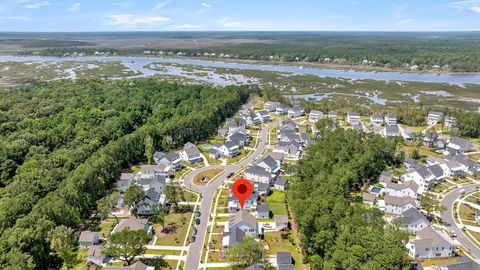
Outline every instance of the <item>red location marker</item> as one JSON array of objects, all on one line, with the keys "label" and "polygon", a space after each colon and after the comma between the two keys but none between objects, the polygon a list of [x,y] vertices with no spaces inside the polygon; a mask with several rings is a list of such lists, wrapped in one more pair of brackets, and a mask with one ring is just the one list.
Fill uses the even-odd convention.
[{"label": "red location marker", "polygon": [[243,209],[246,199],[252,194],[253,189],[252,185],[249,181],[242,178],[241,178],[237,180],[236,180],[233,185],[232,187],[232,191],[234,195],[239,201],[242,209]]}]

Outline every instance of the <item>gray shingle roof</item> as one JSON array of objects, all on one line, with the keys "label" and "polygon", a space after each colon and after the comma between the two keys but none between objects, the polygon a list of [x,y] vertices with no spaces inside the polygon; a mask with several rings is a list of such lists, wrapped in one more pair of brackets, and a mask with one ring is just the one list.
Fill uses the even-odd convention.
[{"label": "gray shingle roof", "polygon": [[410,197],[399,197],[387,195],[385,195],[384,198],[385,204],[388,205],[392,205],[401,206],[406,205],[410,203],[411,204],[416,205],[415,199]]},{"label": "gray shingle roof", "polygon": [[267,204],[260,204],[262,205],[257,205],[256,211],[260,213],[268,213],[269,211],[269,205]]},{"label": "gray shingle roof", "polygon": [[439,177],[444,175],[444,172],[441,166],[437,164],[435,165],[429,166],[428,169],[435,177]]},{"label": "gray shingle roof", "polygon": [[280,265],[291,265],[293,261],[292,258],[291,253],[289,252],[277,252],[276,255],[277,264]]},{"label": "gray shingle roof", "polygon": [[399,220],[403,225],[407,225],[414,224],[420,221],[424,221],[427,224],[429,224],[429,222],[421,212],[414,208],[410,208],[401,213],[401,216],[397,217],[396,220]]},{"label": "gray shingle roof", "polygon": [[275,185],[281,186],[285,187],[288,182],[288,180],[284,178],[280,178],[280,177],[275,181]]},{"label": "gray shingle roof", "polygon": [[416,170],[419,175],[424,178],[427,178],[431,176],[432,175],[430,171],[425,167],[421,167]]},{"label": "gray shingle roof", "polygon": [[251,166],[244,172],[246,173],[255,175],[259,176],[263,176],[270,177],[270,173],[268,172],[263,168],[256,165],[252,166]]}]

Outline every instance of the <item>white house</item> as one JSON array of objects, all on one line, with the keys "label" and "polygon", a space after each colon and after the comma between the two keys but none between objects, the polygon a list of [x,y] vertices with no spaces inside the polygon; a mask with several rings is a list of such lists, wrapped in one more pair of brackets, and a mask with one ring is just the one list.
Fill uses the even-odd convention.
[{"label": "white house", "polygon": [[289,107],[289,106],[282,104],[278,106],[275,110],[275,114],[278,115],[282,115],[287,114],[290,108]]},{"label": "white house", "polygon": [[166,202],[166,198],[165,194],[160,193],[154,190],[155,189],[150,189],[145,193],[145,197],[141,200],[135,205],[135,212],[139,215],[151,215],[154,206],[159,205],[163,207],[165,206]]},{"label": "white house", "polygon": [[184,147],[182,152],[181,153],[183,160],[191,164],[193,164],[204,161],[203,160],[203,158],[199,150],[196,145],[192,144],[193,143],[188,142]]},{"label": "white house", "polygon": [[397,119],[396,115],[392,113],[389,113],[385,115],[385,124],[389,126],[392,126],[397,125]]},{"label": "white house", "polygon": [[337,112],[335,111],[330,111],[328,114],[328,118],[334,121],[338,120],[337,119]]},{"label": "white house", "polygon": [[163,164],[171,168],[172,170],[177,171],[182,169],[183,168],[181,155],[175,152],[170,152],[161,156],[162,152],[158,152],[155,154],[156,158],[154,159],[158,160],[157,164]]},{"label": "white house", "polygon": [[385,190],[385,193],[391,196],[400,197],[409,197],[416,198],[419,187],[414,181],[405,181],[407,182],[399,183],[395,183],[391,182],[386,184]]},{"label": "white house", "polygon": [[303,116],[305,113],[303,108],[298,106],[294,106],[288,110],[288,116],[291,118],[297,118]]},{"label": "white house", "polygon": [[[252,192],[252,193],[245,201],[243,209],[250,211],[255,211],[257,208],[258,203],[257,202],[259,197],[259,193],[255,192]],[[227,199],[228,203],[228,211],[231,212],[236,212],[241,209],[241,206],[239,200],[235,197],[231,193]]]},{"label": "white house", "polygon": [[417,259],[441,258],[444,257],[455,257],[455,252],[456,246],[454,242],[446,235],[441,231],[436,231],[431,227],[426,227],[418,232],[416,239],[409,240],[406,247],[410,256]]},{"label": "white house", "polygon": [[441,112],[430,111],[428,115],[427,120],[428,125],[433,125],[437,124],[443,120],[443,113]]},{"label": "white house", "polygon": [[241,210],[229,216],[228,225],[228,231],[232,231],[236,229],[239,229],[243,231],[247,237],[255,237],[259,234],[258,225],[256,221],[256,217],[244,210]]},{"label": "white house", "polygon": [[316,110],[312,110],[311,112],[310,110],[308,121],[314,123],[318,121],[324,117],[324,116],[323,112]]},{"label": "white house", "polygon": [[260,204],[262,205],[258,205],[256,209],[256,214],[257,218],[262,219],[268,219],[270,217],[269,210],[269,205],[267,204]]},{"label": "white house", "polygon": [[99,243],[99,236],[98,232],[86,231],[82,231],[81,233],[78,241],[80,249],[81,248],[88,248],[93,245],[98,245]]},{"label": "white house", "polygon": [[280,171],[280,167],[276,161],[270,156],[267,156],[257,162],[256,165],[265,169],[266,171],[271,173],[273,178],[273,175],[278,175],[276,174]]},{"label": "white house", "polygon": [[383,117],[379,114],[374,114],[372,115],[371,115],[370,119],[371,123],[378,126],[382,125],[384,121]]},{"label": "white house", "polygon": [[472,151],[474,148],[472,144],[468,141],[462,138],[458,137],[452,137],[449,141],[447,145],[447,148],[454,150],[457,153],[462,153]]},{"label": "white house", "polygon": [[265,109],[271,112],[275,111],[280,105],[280,102],[276,102],[268,101],[264,103],[264,109]]},{"label": "white house", "polygon": [[446,116],[444,122],[444,126],[446,129],[450,129],[456,127],[457,125],[457,119],[455,117],[451,116]]},{"label": "white house", "polygon": [[410,197],[399,197],[387,195],[384,196],[385,208],[385,212],[391,214],[395,214],[399,215],[400,214],[404,211],[410,208],[416,208],[416,202],[414,198]]},{"label": "white house", "polygon": [[383,136],[386,137],[391,137],[400,136],[400,131],[398,125],[386,125],[383,131]]},{"label": "white house", "polygon": [[435,184],[436,177],[425,167],[421,167],[419,168],[411,171],[403,175],[402,174],[402,178],[405,182],[410,181],[414,181],[419,187],[417,193],[421,195],[422,194],[431,187]]},{"label": "white house", "polygon": [[418,210],[414,208],[410,208],[400,213],[402,214],[394,219],[395,220],[399,221],[403,229],[404,229],[410,232],[410,233],[417,234],[418,232],[426,227],[430,226],[430,223],[422,213]]},{"label": "white house", "polygon": [[102,246],[98,245],[92,245],[88,248],[87,255],[87,262],[90,263],[100,266],[108,261],[108,257],[106,255],[102,254]]},{"label": "white house", "polygon": [[347,116],[347,121],[349,125],[354,126],[359,125],[361,121],[360,118],[360,114],[356,112],[349,112]]},{"label": "white house", "polygon": [[270,172],[267,171],[262,167],[255,165],[253,165],[248,168],[244,173],[244,175],[246,179],[254,182],[261,183],[270,184],[272,180],[272,176]]}]

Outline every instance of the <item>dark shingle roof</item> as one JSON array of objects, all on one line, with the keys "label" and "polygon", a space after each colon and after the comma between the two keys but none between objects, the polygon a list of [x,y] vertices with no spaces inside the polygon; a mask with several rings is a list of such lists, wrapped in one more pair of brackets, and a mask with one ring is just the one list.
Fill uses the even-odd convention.
[{"label": "dark shingle roof", "polygon": [[399,220],[402,224],[407,225],[416,223],[419,221],[423,221],[427,224],[429,224],[428,220],[425,217],[421,212],[414,208],[410,208],[401,213],[401,216],[397,217],[396,220]]},{"label": "dark shingle roof", "polygon": [[257,207],[256,211],[259,212],[263,212],[261,213],[268,212],[269,212],[269,205],[267,204],[260,204],[262,205],[257,205]]},{"label": "dark shingle roof", "polygon": [[277,252],[276,255],[277,264],[280,265],[291,265],[292,263],[292,257],[290,252]]}]

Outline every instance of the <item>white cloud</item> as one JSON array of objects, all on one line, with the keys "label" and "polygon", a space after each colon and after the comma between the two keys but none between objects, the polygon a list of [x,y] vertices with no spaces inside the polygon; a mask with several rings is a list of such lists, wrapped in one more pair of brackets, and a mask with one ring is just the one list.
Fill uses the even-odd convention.
[{"label": "white cloud", "polygon": [[161,1],[159,2],[155,5],[154,10],[157,10],[162,8],[167,5],[170,1],[168,0],[163,0],[165,1]]},{"label": "white cloud", "polygon": [[199,29],[203,27],[200,25],[184,24],[182,25],[174,25],[173,28],[174,29],[182,30],[187,29]]},{"label": "white cloud", "polygon": [[31,9],[36,9],[41,8],[41,7],[50,5],[50,2],[48,1],[42,1],[38,2],[29,2],[23,6],[26,8]]},{"label": "white cloud", "polygon": [[115,14],[117,15],[112,15],[108,17],[107,23],[110,25],[125,27],[136,27],[141,25],[150,26],[158,25],[167,22],[171,21],[171,19],[167,17],[161,16],[150,15],[128,14]]},{"label": "white cloud", "polygon": [[480,6],[472,6],[470,9],[474,12],[476,13],[480,13]]},{"label": "white cloud", "polygon": [[80,3],[75,3],[73,4],[68,8],[67,9],[68,12],[74,12],[78,11],[81,5]]},{"label": "white cloud", "polygon": [[194,13],[199,14],[203,13],[207,11],[213,7],[211,4],[203,2],[204,3],[201,3],[202,8],[201,9],[196,11],[196,12]]},{"label": "white cloud", "polygon": [[458,11],[461,11],[465,9],[469,9],[475,12],[476,12],[475,9],[476,5],[474,4],[480,4],[480,0],[464,0],[462,1],[451,2],[450,5],[450,6]]},{"label": "white cloud", "polygon": [[202,5],[203,7],[208,9],[212,7],[212,5],[207,3],[201,3],[201,7]]},{"label": "white cloud", "polygon": [[240,22],[233,21],[229,18],[227,17],[225,17],[220,20],[221,24],[225,27],[240,27],[245,26],[245,24]]}]

